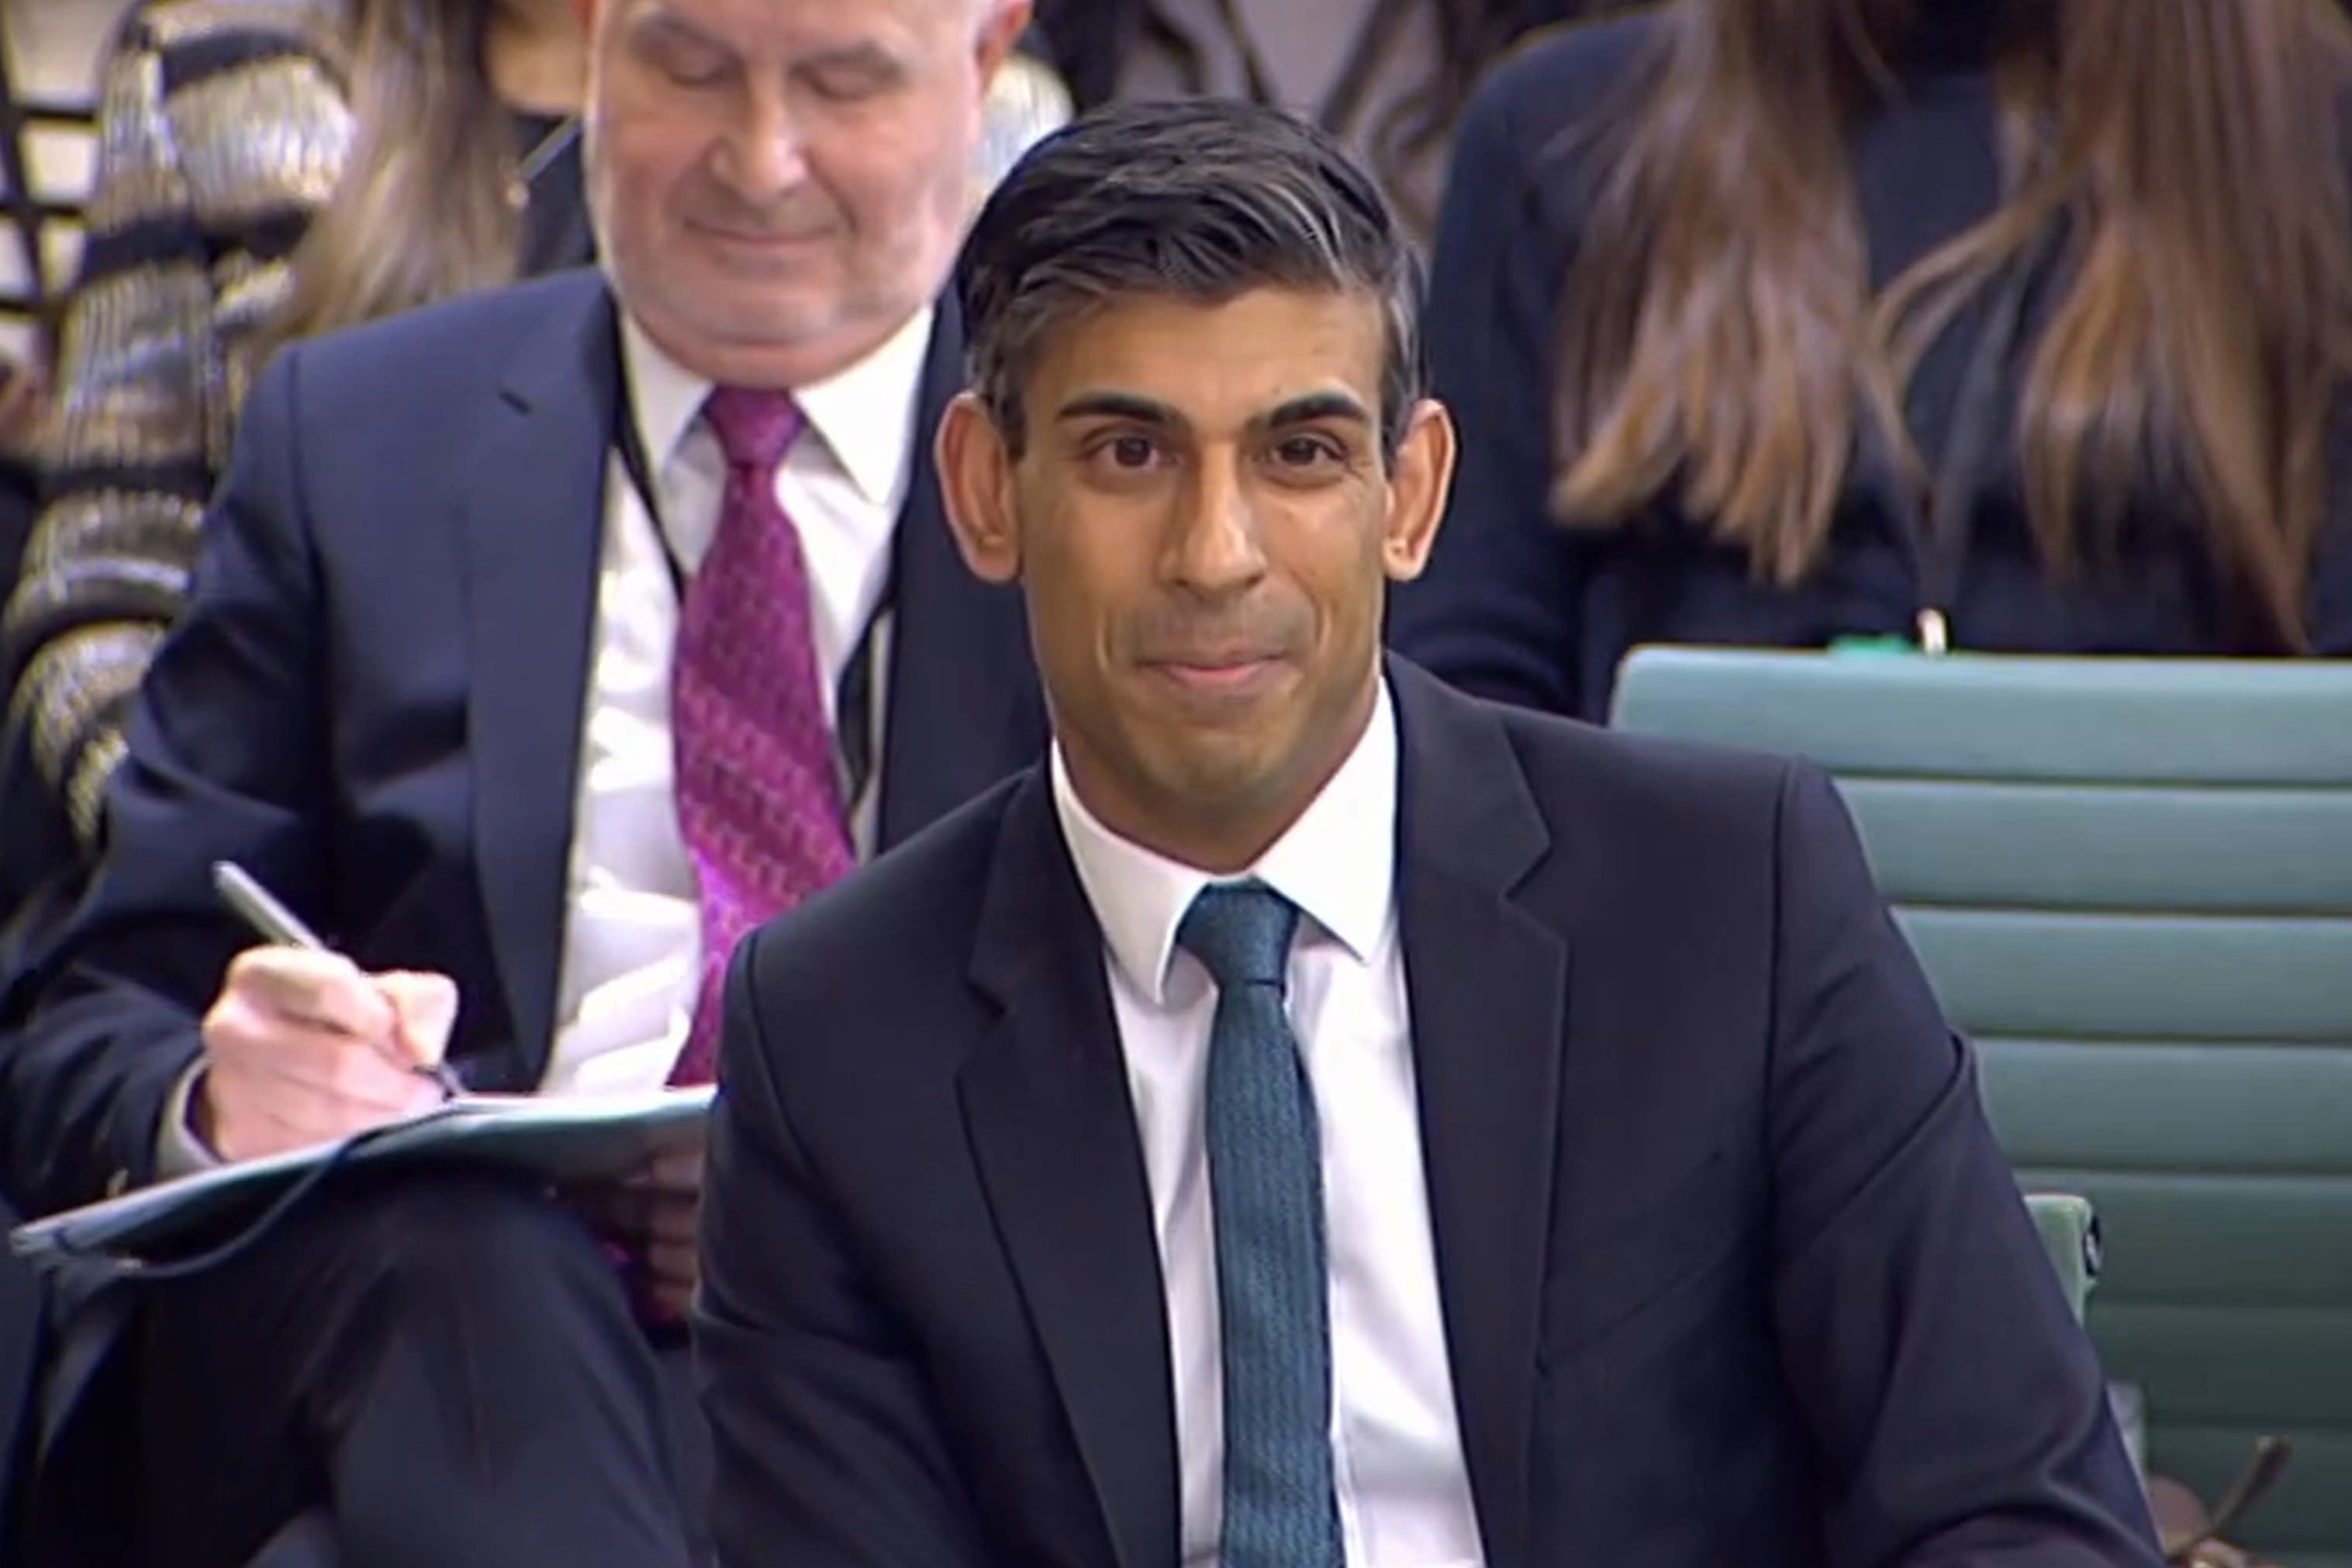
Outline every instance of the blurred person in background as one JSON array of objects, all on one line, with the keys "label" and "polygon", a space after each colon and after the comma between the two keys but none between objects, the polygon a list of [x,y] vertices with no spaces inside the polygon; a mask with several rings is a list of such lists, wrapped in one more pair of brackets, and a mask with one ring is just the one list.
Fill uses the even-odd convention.
[{"label": "blurred person in background", "polygon": [[[0,1194],[28,1215],[380,1127],[439,1102],[428,1060],[474,1090],[562,1097],[711,1082],[724,964],[740,931],[809,896],[1041,754],[1046,731],[1019,598],[965,572],[943,519],[929,437],[965,377],[959,313],[940,294],[966,223],[993,79],[1028,23],[1026,0],[598,0],[582,147],[601,264],[444,300],[290,343],[257,373],[203,536],[189,603],[136,691],[89,891],[0,992]],[[691,1403],[681,1310],[698,1279],[698,1152],[679,1151],[620,1185],[562,1194],[493,1173],[426,1170],[325,1190],[175,1279],[151,1270],[61,1320],[32,1518],[37,1543],[74,1567],[245,1568],[265,1541],[324,1524],[344,1563],[390,1568],[671,1568],[699,1562],[708,1443]],[[211,888],[220,860],[247,868],[334,950],[258,945]]]},{"label": "blurred person in background", "polygon": [[[53,470],[39,522],[38,566],[9,595],[0,629],[12,726],[0,791],[13,831],[0,857],[0,922],[47,884],[46,908],[69,900],[96,850],[105,786],[122,753],[124,714],[160,639],[184,611],[202,510],[219,477],[247,387],[269,353],[285,342],[593,258],[576,143],[585,61],[581,0],[149,0],[134,11],[105,69],[90,239],[67,311]],[[972,173],[975,199],[1030,142],[1069,117],[1068,96],[1044,61],[1024,56],[992,83]]]},{"label": "blurred person in background", "polygon": [[8,790],[10,821],[48,830],[56,858],[78,863],[96,840],[103,786],[121,753],[122,716],[160,637],[184,609],[202,509],[221,472],[244,394],[264,358],[278,344],[590,258],[576,143],[585,48],[573,0],[147,0],[132,12],[102,70],[98,158],[80,273],[67,300],[55,398],[54,446],[31,569],[10,599],[4,620],[14,721],[22,730]]},{"label": "blurred person in background", "polygon": [[1451,133],[1483,69],[1530,28],[1622,7],[1628,0],[1043,0],[1037,27],[1081,110],[1111,100],[1210,93],[1283,107],[1306,115],[1349,145],[1374,174],[1417,236],[1425,238],[1436,215]]},{"label": "blurred person in background", "polygon": [[1392,645],[1475,693],[1598,720],[1624,652],[1644,641],[1815,647],[1858,636],[1938,647],[2077,654],[2259,655],[2352,651],[2352,521],[2342,404],[2352,344],[2352,240],[2344,132],[2352,36],[2328,0],[1675,0],[1648,13],[1548,38],[1495,71],[1465,116],[1433,265],[1431,338],[1438,391],[1457,414],[1465,446],[1450,519],[1426,577],[1396,595]]}]

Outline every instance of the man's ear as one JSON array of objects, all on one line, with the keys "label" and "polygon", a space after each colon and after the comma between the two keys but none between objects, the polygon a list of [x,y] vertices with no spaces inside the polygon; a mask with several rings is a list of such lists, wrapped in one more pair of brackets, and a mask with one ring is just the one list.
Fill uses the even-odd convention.
[{"label": "man's ear", "polygon": [[969,570],[987,583],[1008,584],[1018,580],[1021,564],[1020,538],[1013,495],[1013,461],[1004,437],[981,398],[968,391],[953,399],[943,416],[934,447],[949,524]]},{"label": "man's ear", "polygon": [[1425,567],[1446,508],[1455,460],[1456,440],[1449,413],[1443,404],[1424,398],[1413,409],[1393,460],[1391,480],[1391,500],[1382,548],[1383,568],[1392,582],[1407,582],[1418,577]]},{"label": "man's ear", "polygon": [[1025,34],[1032,18],[1033,0],[984,0],[985,16],[976,42],[979,79],[985,88]]}]

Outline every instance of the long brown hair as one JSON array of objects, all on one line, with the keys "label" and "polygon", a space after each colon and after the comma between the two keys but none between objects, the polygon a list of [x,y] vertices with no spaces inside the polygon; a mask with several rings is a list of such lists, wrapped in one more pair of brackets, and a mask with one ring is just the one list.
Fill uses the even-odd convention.
[{"label": "long brown hair", "polygon": [[1901,414],[1902,393],[1926,347],[1983,283],[2057,226],[2063,285],[2027,363],[2016,427],[2030,521],[2046,565],[2063,577],[2083,558],[2084,536],[2155,479],[2182,487],[2202,513],[2214,557],[2288,649],[2305,646],[2304,593],[2327,499],[2326,426],[2352,362],[2352,224],[2343,121],[2352,78],[2352,33],[2329,0],[1980,0],[2000,16],[1994,58],[2008,195],[1997,209],[1870,298],[1862,224],[1850,171],[1852,127],[1901,89],[1893,68],[1916,0],[1675,0],[1659,11],[1654,52],[1624,113],[1600,132],[1600,176],[1563,296],[1555,510],[1586,526],[1617,521],[1668,489],[1779,584],[1798,581],[1823,552],[1861,420],[1875,420],[1916,486],[1926,481]]},{"label": "long brown hair", "polygon": [[292,258],[292,291],[268,334],[275,343],[311,335],[513,279],[520,243],[519,216],[509,195],[513,169],[511,124],[489,81],[487,33],[494,0],[357,0],[352,15],[349,87],[355,136],[333,199],[316,215]]},{"label": "long brown hair", "polygon": [[1488,67],[1537,26],[1574,17],[1600,16],[1631,4],[1633,0],[1426,0],[1435,36],[1423,79],[1391,105],[1367,137],[1367,159],[1412,230],[1426,238],[1433,229],[1436,216],[1417,191],[1411,173],[1452,137],[1472,94]]}]

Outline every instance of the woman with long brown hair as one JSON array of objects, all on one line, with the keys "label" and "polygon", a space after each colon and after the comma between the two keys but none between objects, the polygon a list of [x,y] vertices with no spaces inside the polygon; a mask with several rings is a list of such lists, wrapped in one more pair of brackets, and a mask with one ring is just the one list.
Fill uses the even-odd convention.
[{"label": "woman with long brown hair", "polygon": [[104,68],[89,237],[63,321],[43,510],[4,625],[12,677],[11,832],[33,834],[28,760],[72,829],[68,842],[37,859],[79,858],[98,832],[101,792],[121,748],[121,723],[154,647],[182,609],[202,516],[250,377],[274,345],[590,257],[592,246],[580,189],[574,132],[586,56],[571,0],[147,0],[131,13]]},{"label": "woman with long brown hair", "polygon": [[1900,637],[1925,646],[2069,653],[2262,654],[2352,651],[2352,458],[2342,404],[2352,361],[2352,228],[2344,112],[2352,100],[2352,33],[2328,0],[1672,0],[1641,16],[1542,39],[1493,74],[1465,117],[1434,260],[1429,334],[1437,383],[1463,428],[1454,507],[1427,579],[1398,594],[1392,641],[1454,681],[1494,697],[1598,719],[1625,649],[1654,640],[1809,647],[1853,637]]}]

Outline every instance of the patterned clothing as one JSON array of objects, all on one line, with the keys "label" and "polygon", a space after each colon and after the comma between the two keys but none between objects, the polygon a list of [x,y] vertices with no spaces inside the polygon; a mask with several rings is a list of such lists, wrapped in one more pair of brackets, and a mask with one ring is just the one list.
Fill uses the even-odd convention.
[{"label": "patterned clothing", "polygon": [[743,935],[848,873],[856,858],[836,776],[835,753],[812,637],[809,570],[796,526],[778,500],[777,470],[807,421],[789,394],[720,387],[707,401],[705,416],[726,456],[729,476],[716,535],[685,595],[672,671],[676,795],[680,828],[695,866],[701,915],[703,977],[691,1028],[672,1082],[708,1082],[715,1072],[726,968]]},{"label": "patterned clothing", "polygon": [[[5,619],[14,717],[26,725],[34,763],[62,800],[85,846],[94,837],[104,784],[121,752],[121,724],[155,646],[184,607],[203,508],[226,460],[262,332],[290,291],[289,260],[315,210],[333,194],[353,142],[341,13],[324,0],[150,0],[132,13],[105,65],[99,103],[99,153],[80,274],[68,301],[47,450],[45,504]],[[527,271],[587,259],[576,160],[535,182],[526,242]]]}]

